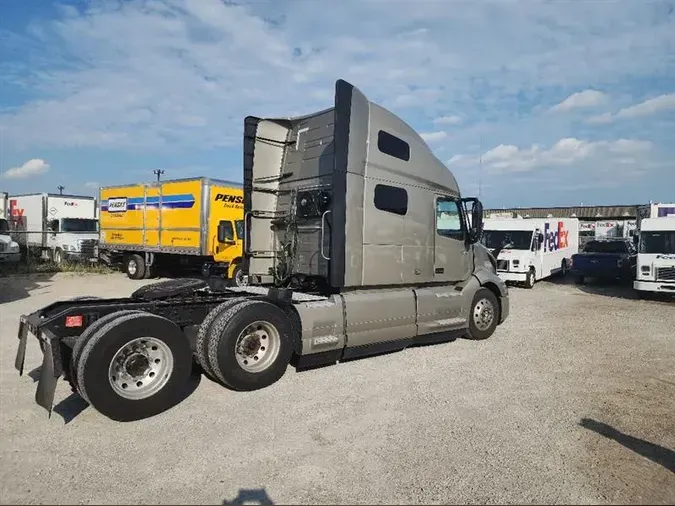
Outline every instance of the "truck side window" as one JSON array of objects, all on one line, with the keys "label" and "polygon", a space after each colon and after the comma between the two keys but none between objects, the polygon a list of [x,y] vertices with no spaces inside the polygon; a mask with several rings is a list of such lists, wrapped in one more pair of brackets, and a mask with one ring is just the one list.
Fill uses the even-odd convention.
[{"label": "truck side window", "polygon": [[383,153],[407,162],[410,160],[410,147],[408,143],[401,139],[385,131],[381,130],[378,133],[378,150]]},{"label": "truck side window", "polygon": [[235,223],[235,228],[237,239],[243,240],[244,232],[244,224],[243,220],[236,220]]},{"label": "truck side window", "polygon": [[399,215],[403,216],[407,214],[408,202],[408,195],[406,189],[387,185],[379,184],[375,186],[374,193],[374,204],[377,209]]},{"label": "truck side window", "polygon": [[436,201],[436,231],[441,236],[460,240],[464,240],[464,232],[461,221],[461,217],[458,200],[446,197],[439,197]]},{"label": "truck side window", "polygon": [[217,237],[218,241],[222,243],[228,241],[234,241],[234,230],[232,222],[228,220],[221,220],[218,225]]}]

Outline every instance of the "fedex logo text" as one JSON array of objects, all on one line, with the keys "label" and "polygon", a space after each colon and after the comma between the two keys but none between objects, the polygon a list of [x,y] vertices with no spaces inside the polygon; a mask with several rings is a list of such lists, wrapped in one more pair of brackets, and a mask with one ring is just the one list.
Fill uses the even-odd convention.
[{"label": "fedex logo text", "polygon": [[551,223],[545,223],[544,238],[544,252],[551,251],[556,251],[568,247],[568,237],[569,231],[564,229],[564,222],[558,222],[556,229],[551,230]]}]

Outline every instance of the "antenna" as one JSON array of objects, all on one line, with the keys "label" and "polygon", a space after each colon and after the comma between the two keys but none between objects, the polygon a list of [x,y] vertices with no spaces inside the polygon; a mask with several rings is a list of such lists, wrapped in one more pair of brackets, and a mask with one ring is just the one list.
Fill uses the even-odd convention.
[{"label": "antenna", "polygon": [[63,194],[63,190],[66,188],[62,185],[60,185],[58,186],[57,187],[59,191],[61,196]]},{"label": "antenna", "polygon": [[482,202],[482,133],[479,137],[479,153],[480,151],[479,160],[479,182],[478,197]]},{"label": "antenna", "polygon": [[157,180],[159,183],[161,175],[164,174],[164,170],[158,169],[156,169],[152,172],[157,176]]}]

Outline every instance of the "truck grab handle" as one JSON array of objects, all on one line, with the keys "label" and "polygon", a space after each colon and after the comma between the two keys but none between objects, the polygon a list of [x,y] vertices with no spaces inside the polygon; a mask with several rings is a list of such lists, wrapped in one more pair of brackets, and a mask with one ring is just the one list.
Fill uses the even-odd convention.
[{"label": "truck grab handle", "polygon": [[322,214],[321,221],[321,236],[320,241],[321,239],[320,248],[321,256],[326,260],[330,260],[330,257],[325,255],[324,250],[325,229],[326,215],[331,212],[331,210],[327,210]]}]

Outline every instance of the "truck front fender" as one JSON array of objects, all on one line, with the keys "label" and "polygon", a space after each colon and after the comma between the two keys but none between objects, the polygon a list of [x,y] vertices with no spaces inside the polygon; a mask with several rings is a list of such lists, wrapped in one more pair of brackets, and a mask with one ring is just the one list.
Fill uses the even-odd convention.
[{"label": "truck front fender", "polygon": [[508,290],[503,280],[497,275],[492,272],[486,268],[482,267],[477,267],[474,273],[474,278],[475,276],[481,286],[485,286],[491,284],[495,286],[499,290],[499,294],[503,297],[508,297]]}]

